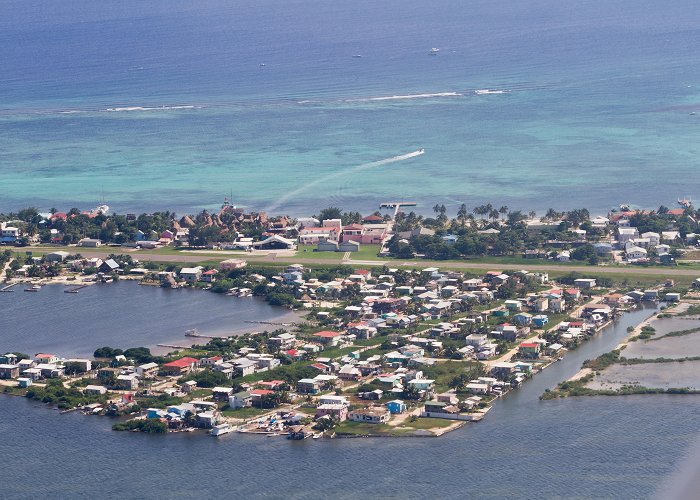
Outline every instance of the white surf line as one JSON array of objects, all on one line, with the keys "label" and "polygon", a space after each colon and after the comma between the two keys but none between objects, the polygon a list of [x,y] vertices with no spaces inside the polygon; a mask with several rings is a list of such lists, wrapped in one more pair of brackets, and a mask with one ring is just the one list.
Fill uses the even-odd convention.
[{"label": "white surf line", "polygon": [[291,199],[305,192],[314,187],[342,176],[362,171],[368,169],[416,157],[424,154],[424,150],[420,149],[406,154],[363,164],[322,177],[308,183],[303,186],[285,194],[265,209],[268,214],[277,209]]}]

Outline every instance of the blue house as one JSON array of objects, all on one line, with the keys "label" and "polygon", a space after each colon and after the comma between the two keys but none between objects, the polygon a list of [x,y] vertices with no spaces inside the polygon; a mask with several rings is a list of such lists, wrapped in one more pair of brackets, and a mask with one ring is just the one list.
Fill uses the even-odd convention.
[{"label": "blue house", "polygon": [[519,313],[513,316],[513,318],[514,322],[522,326],[530,325],[532,321],[532,315],[528,313]]},{"label": "blue house", "polygon": [[156,419],[165,418],[167,414],[167,412],[161,409],[151,408],[150,407],[147,411],[147,418],[150,419]]},{"label": "blue house", "polygon": [[548,324],[549,320],[547,315],[537,315],[532,318],[532,322],[535,327],[541,328]]},{"label": "blue house", "polygon": [[179,417],[185,417],[189,413],[195,413],[195,407],[191,404],[185,403],[185,404],[170,406],[167,409],[167,413],[177,414]]},{"label": "blue house", "polygon": [[403,401],[399,400],[394,400],[385,404],[387,408],[391,414],[400,414],[406,411],[407,407]]}]

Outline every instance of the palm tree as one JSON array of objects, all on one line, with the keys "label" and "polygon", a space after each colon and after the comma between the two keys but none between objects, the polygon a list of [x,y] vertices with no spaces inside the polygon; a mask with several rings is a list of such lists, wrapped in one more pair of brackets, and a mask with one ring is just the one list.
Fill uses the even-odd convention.
[{"label": "palm tree", "polygon": [[508,207],[504,205],[505,206],[501,206],[498,211],[501,215],[502,220],[508,212]]},{"label": "palm tree", "polygon": [[433,212],[434,211],[436,215],[440,213],[440,208],[441,210],[440,204],[435,204],[433,208]]},{"label": "palm tree", "polygon": [[457,218],[460,222],[463,228],[465,226],[468,213],[467,209],[466,204],[462,203],[460,206],[457,213]]},{"label": "palm tree", "polygon": [[553,208],[549,208],[546,213],[545,216],[546,219],[551,222],[558,218],[559,218],[559,214]]}]

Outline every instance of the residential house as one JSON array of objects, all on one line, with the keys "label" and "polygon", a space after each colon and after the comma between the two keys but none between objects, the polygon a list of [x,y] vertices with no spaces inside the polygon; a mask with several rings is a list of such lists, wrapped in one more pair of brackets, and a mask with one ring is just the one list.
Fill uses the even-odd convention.
[{"label": "residential house", "polygon": [[250,375],[256,372],[257,363],[255,361],[245,358],[241,358],[232,361],[231,363],[233,364],[237,373],[241,376],[245,376]]},{"label": "residential house", "polygon": [[203,266],[197,266],[195,267],[187,268],[182,268],[179,274],[180,278],[190,284],[192,284],[200,280],[203,270]]},{"label": "residential house", "polygon": [[531,324],[532,322],[532,315],[528,313],[521,312],[513,316],[513,321],[517,324],[521,326],[526,326]]},{"label": "residential house", "polygon": [[0,364],[0,379],[11,379],[19,377],[20,371],[19,365],[11,364]]},{"label": "residential house", "polygon": [[219,266],[224,272],[240,269],[247,266],[247,262],[242,259],[231,258],[233,259],[228,259],[223,261],[219,263]]},{"label": "residential house", "polygon": [[211,269],[207,271],[206,271],[201,274],[201,281],[209,283],[216,281],[216,276],[219,272],[215,269]]},{"label": "residential house", "polygon": [[55,251],[57,252],[52,252],[45,254],[44,259],[47,262],[55,263],[53,262],[61,263],[70,255],[69,252],[61,251]]},{"label": "residential house", "polygon": [[534,327],[539,328],[543,328],[549,323],[549,319],[547,315],[537,315],[532,317],[532,323]]},{"label": "residential house", "polygon": [[233,388],[229,387],[213,387],[212,390],[212,397],[214,401],[228,401],[233,393]]},{"label": "residential house", "polygon": [[105,274],[114,273],[120,271],[120,266],[115,260],[111,259],[107,259],[98,267],[98,271]]},{"label": "residential house", "polygon": [[296,389],[298,393],[305,394],[317,394],[320,390],[321,383],[319,380],[306,378],[304,379],[300,379],[297,383]]},{"label": "residential house", "polygon": [[343,380],[358,381],[361,377],[361,373],[359,369],[354,366],[350,364],[347,364],[342,367],[338,373],[339,378]]},{"label": "residential house", "polygon": [[194,369],[198,364],[199,360],[195,358],[189,357],[185,357],[163,364],[162,370],[165,374],[170,375],[184,375],[188,373]]},{"label": "residential house", "polygon": [[618,241],[621,246],[623,246],[629,241],[638,238],[639,236],[638,230],[636,228],[626,227],[618,227]]},{"label": "residential house", "polygon": [[84,393],[87,395],[103,395],[107,393],[108,391],[106,387],[99,385],[87,385],[84,389]]},{"label": "residential house", "polygon": [[540,353],[540,349],[541,347],[539,343],[533,342],[524,342],[519,345],[518,353],[520,357],[527,358],[538,358]]},{"label": "residential house", "polygon": [[70,373],[83,373],[88,372],[92,370],[92,361],[88,359],[84,359],[72,358],[74,359],[69,359],[63,362],[65,369]]},{"label": "residential house", "polygon": [[136,374],[127,374],[117,375],[115,384],[119,389],[126,390],[136,390],[139,385],[139,381]]},{"label": "residential house", "polygon": [[390,413],[385,407],[369,407],[369,408],[353,410],[349,412],[347,417],[350,421],[374,424],[385,423],[390,420]]},{"label": "residential house", "polygon": [[55,355],[54,354],[42,353],[37,353],[34,357],[35,364],[36,363],[54,364],[57,363],[59,358]]},{"label": "residential house", "polygon": [[321,404],[317,407],[315,415],[317,419],[325,416],[329,416],[334,418],[342,422],[346,420],[348,415],[348,406],[343,404]]},{"label": "residential house", "polygon": [[234,409],[249,407],[252,405],[252,395],[248,392],[243,391],[232,395],[229,398],[229,408]]},{"label": "residential house", "polygon": [[404,413],[407,409],[407,405],[401,400],[394,400],[389,402],[385,405],[391,414],[400,414]]},{"label": "residential house", "polygon": [[591,289],[595,287],[596,285],[596,279],[590,278],[580,278],[574,280],[574,285],[582,289]]},{"label": "residential house", "polygon": [[334,346],[338,345],[344,334],[342,332],[326,331],[321,331],[313,335],[314,339],[319,342],[328,346]]}]

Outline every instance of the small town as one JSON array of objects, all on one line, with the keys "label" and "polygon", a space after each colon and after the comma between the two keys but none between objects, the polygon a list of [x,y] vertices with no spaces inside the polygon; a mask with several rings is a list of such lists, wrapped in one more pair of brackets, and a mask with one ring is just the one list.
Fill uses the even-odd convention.
[{"label": "small town", "polygon": [[[396,203],[394,216],[347,214],[328,208],[321,217],[292,220],[244,213],[225,203],[218,215],[183,216],[178,222],[172,215],[107,216],[105,207],[89,213],[19,213],[16,221],[2,222],[3,243],[15,245],[28,236],[31,250],[6,250],[2,256],[6,284],[0,290],[38,292],[47,284],[63,284],[66,293],[79,293],[85,286],[122,280],[169,288],[196,287],[236,298],[262,297],[271,304],[298,310],[299,322],[267,325],[272,330],[218,338],[193,330],[182,333],[189,344],[160,344],[169,353],[157,356],[144,346],[98,347],[92,358],[66,359],[58,353],[8,353],[0,358],[0,381],[5,393],[30,397],[65,410],[120,418],[114,429],[162,433],[204,430],[215,436],[236,432],[287,436],[292,439],[369,436],[437,436],[471,422],[481,421],[497,400],[610,324],[616,317],[644,302],[677,303],[691,289],[700,287],[700,279],[685,286],[666,279],[641,289],[605,276],[591,277],[565,269],[554,279],[548,273],[523,270],[490,270],[480,273],[428,267],[357,265],[347,256],[368,245],[376,256],[411,253],[411,259],[465,244],[486,246],[482,253],[494,252],[501,231],[534,231],[519,217],[481,207],[475,211],[493,219],[477,221],[463,213],[450,224],[466,228],[461,236],[441,235],[426,226],[449,226],[441,207],[435,206],[436,222],[405,215]],[[560,232],[545,245],[572,250],[538,251],[536,257],[563,262],[584,253],[593,271],[600,259],[651,264],[649,252],[654,252],[654,263],[670,264],[688,248],[695,235],[671,220],[696,223],[691,207],[680,210],[636,213],[622,212],[608,218],[588,219],[588,213],[548,214]],[[179,247],[225,252],[223,260],[187,267],[152,259],[140,261],[142,249],[166,249]],[[345,265],[285,263],[280,257],[303,257],[307,249],[314,255],[344,253]],[[70,220],[95,221],[99,234],[74,235]],[[676,230],[640,233],[631,223],[659,224]],[[274,265],[261,265],[252,255],[276,250]],[[100,257],[80,255],[104,247],[111,252]],[[116,229],[148,227],[128,233]],[[522,258],[532,258],[534,250],[527,249]],[[393,233],[402,224],[410,230]],[[155,235],[158,225],[168,227]],[[67,250],[53,249],[60,242]]]}]

